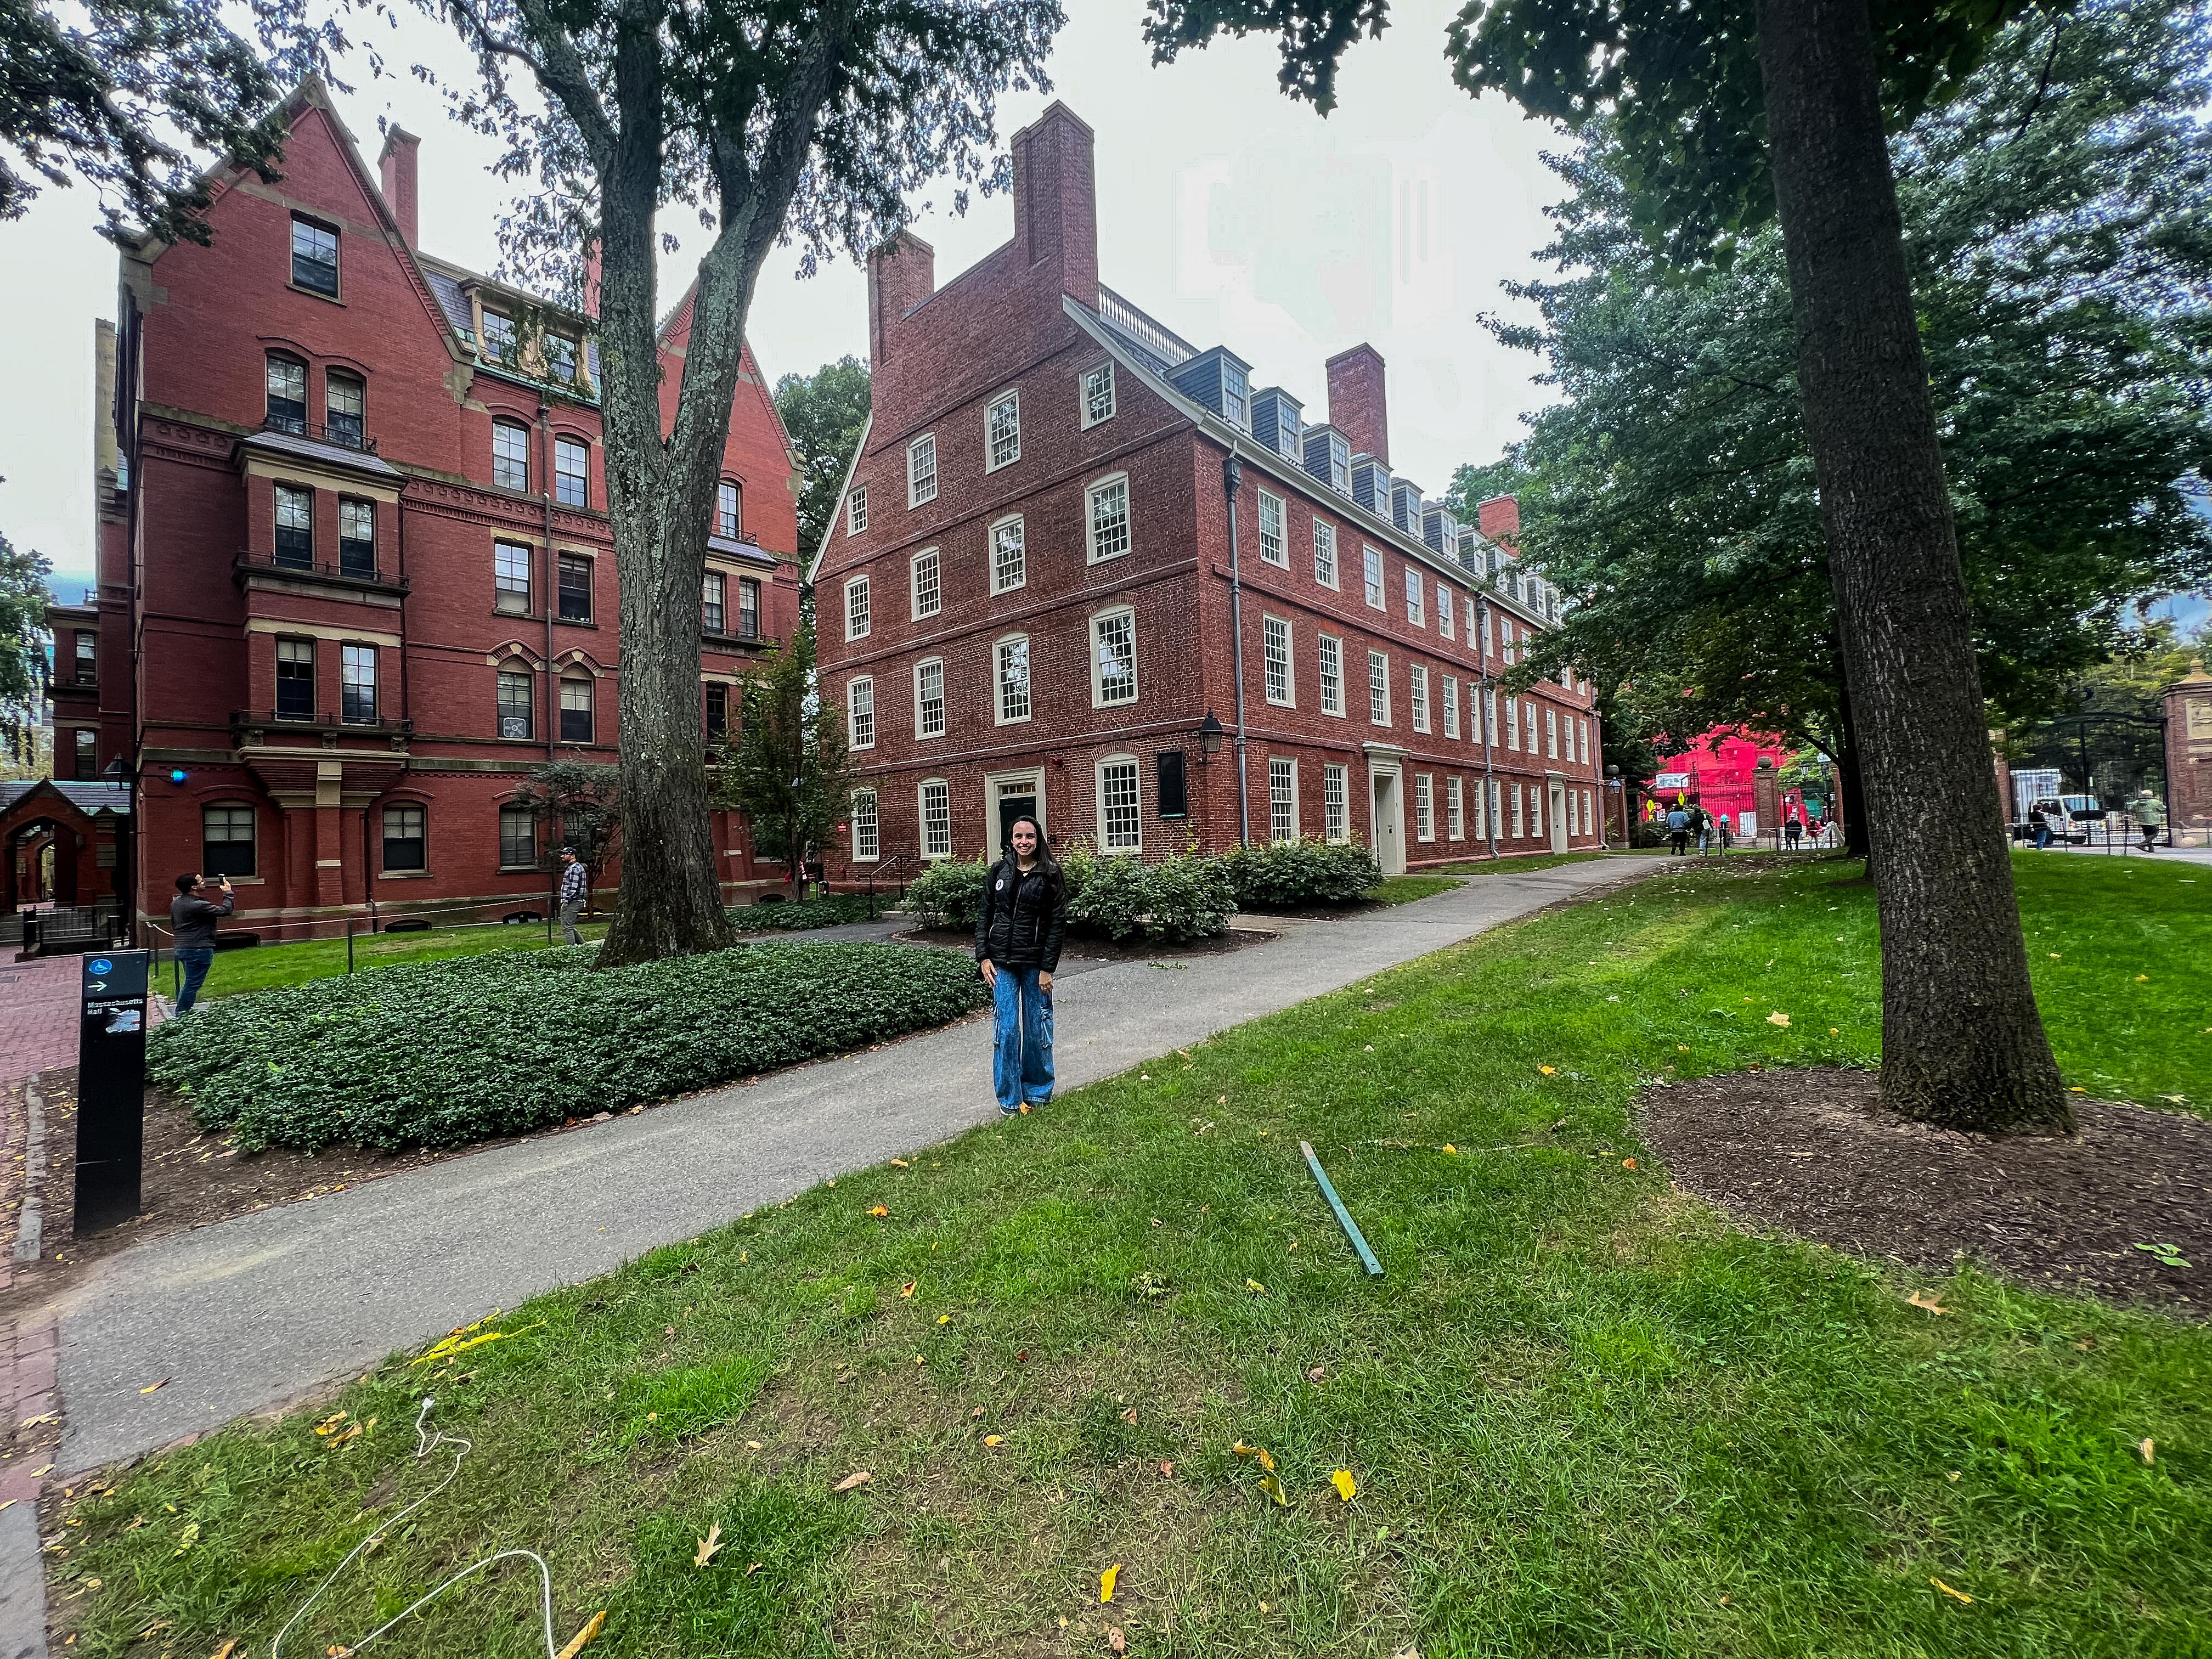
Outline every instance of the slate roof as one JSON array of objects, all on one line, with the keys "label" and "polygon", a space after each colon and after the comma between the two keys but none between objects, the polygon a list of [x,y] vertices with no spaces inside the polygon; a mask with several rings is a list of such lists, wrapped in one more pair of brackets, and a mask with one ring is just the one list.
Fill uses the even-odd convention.
[{"label": "slate roof", "polygon": [[0,811],[5,811],[42,784],[48,784],[88,816],[104,811],[127,815],[131,809],[131,791],[127,785],[100,782],[35,779],[0,781]]}]

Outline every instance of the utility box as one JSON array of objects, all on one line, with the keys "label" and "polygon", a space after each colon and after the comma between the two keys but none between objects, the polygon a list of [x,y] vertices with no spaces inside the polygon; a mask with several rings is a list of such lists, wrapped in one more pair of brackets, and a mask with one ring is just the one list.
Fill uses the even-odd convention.
[{"label": "utility box", "polygon": [[137,1216],[141,1211],[146,1031],[150,953],[142,949],[88,954],[82,958],[80,1044],[77,1094],[74,1231],[78,1237],[103,1231]]}]

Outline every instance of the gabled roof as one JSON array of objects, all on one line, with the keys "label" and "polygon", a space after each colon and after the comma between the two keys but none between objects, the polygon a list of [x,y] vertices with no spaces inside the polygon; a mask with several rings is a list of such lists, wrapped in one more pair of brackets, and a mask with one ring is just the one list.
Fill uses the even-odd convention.
[{"label": "gabled roof", "polygon": [[33,795],[42,793],[54,795],[84,816],[92,817],[104,811],[126,817],[131,810],[131,789],[127,784],[43,779],[0,781],[0,813],[10,812]]}]

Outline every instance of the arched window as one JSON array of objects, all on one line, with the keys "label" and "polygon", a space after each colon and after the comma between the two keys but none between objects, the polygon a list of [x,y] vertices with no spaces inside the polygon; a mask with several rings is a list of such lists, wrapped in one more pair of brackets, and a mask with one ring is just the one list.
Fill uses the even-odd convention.
[{"label": "arched window", "polygon": [[517,491],[526,491],[530,489],[529,432],[526,427],[517,422],[499,419],[493,423],[493,481],[497,487]]},{"label": "arched window", "polygon": [[203,851],[200,872],[210,876],[249,877],[256,873],[255,809],[249,804],[220,804],[203,806]]},{"label": "arched window", "polygon": [[560,689],[560,738],[562,743],[589,744],[594,741],[594,684],[588,676],[571,675],[562,679]]},{"label": "arched window", "polygon": [[360,450],[365,446],[365,384],[358,375],[334,369],[326,377],[326,433],[329,441]]},{"label": "arched window", "polygon": [[384,807],[382,816],[383,869],[387,872],[420,872],[426,869],[426,809],[418,804],[398,804]]},{"label": "arched window", "polygon": [[534,677],[526,664],[512,661],[501,666],[497,675],[497,731],[501,738],[529,739],[534,736]]},{"label": "arched window", "polygon": [[288,355],[271,352],[266,358],[267,402],[264,424],[268,429],[304,434],[307,422],[307,366],[303,362]]}]

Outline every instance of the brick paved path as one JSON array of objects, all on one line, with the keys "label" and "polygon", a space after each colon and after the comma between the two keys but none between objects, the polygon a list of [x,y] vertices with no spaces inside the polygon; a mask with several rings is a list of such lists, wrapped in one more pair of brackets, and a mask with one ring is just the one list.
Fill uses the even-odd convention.
[{"label": "brick paved path", "polygon": [[74,1064],[78,1055],[78,992],[81,957],[60,956],[18,963],[0,957],[0,1082],[12,1082],[50,1068]]}]

